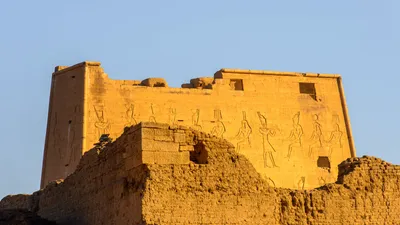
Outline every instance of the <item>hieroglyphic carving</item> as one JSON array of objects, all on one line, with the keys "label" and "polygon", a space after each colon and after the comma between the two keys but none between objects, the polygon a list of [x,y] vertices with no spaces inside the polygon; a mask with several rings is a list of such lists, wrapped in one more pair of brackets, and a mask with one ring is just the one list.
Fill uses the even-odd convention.
[{"label": "hieroglyphic carving", "polygon": [[153,122],[156,123],[156,119],[154,109],[153,103],[152,102],[150,107],[151,109],[151,114],[149,118],[149,122]]},{"label": "hieroglyphic carving", "polygon": [[77,144],[75,140],[78,115],[80,111],[80,106],[76,105],[74,109],[74,111],[73,118],[68,122],[68,126],[67,143],[68,143],[66,151],[66,157],[64,157],[64,166],[68,167],[71,163],[71,161],[74,162],[78,159],[76,159],[76,154],[74,154],[77,148]]},{"label": "hieroglyphic carving", "polygon": [[323,185],[327,184],[326,178],[321,176],[322,177],[318,177],[319,184],[322,186]]},{"label": "hieroglyphic carving", "polygon": [[99,137],[103,134],[109,134],[110,129],[111,125],[109,121],[106,118],[105,120],[104,110],[104,106],[93,106],[96,114],[97,120],[95,123],[96,130],[97,132],[97,136]]},{"label": "hieroglyphic carving", "polygon": [[242,113],[242,117],[241,125],[237,134],[237,135],[234,137],[238,139],[237,146],[236,150],[238,151],[236,152],[240,152],[242,148],[249,147],[251,147],[250,136],[252,132],[252,129],[246,117],[246,113],[244,110]]},{"label": "hieroglyphic carving", "polygon": [[169,124],[171,125],[175,125],[176,123],[176,119],[177,113],[176,108],[169,108]]},{"label": "hieroglyphic carving", "polygon": [[274,187],[275,189],[276,185],[275,182],[269,177],[265,175],[264,176],[264,180],[268,183],[266,184],[270,187]]},{"label": "hieroglyphic carving", "polygon": [[303,133],[303,129],[301,125],[299,120],[300,118],[300,112],[298,112],[292,117],[293,127],[291,131],[288,140],[289,138],[290,143],[288,147],[288,151],[287,158],[290,159],[292,152],[294,147],[300,147],[302,146],[302,142],[301,140]]},{"label": "hieroglyphic carving", "polygon": [[216,121],[216,123],[214,127],[212,128],[211,133],[211,134],[216,136],[220,138],[223,138],[223,134],[227,131],[226,130],[224,123],[220,120],[222,120],[222,114],[221,110],[217,109],[215,110],[214,111],[214,118]]},{"label": "hieroglyphic carving", "polygon": [[313,148],[319,147],[318,148],[322,147],[323,135],[321,126],[319,122],[319,116],[316,114],[314,114],[313,117],[313,131],[310,140],[311,144],[309,146],[309,151],[308,156],[311,158],[313,155]]},{"label": "hieroglyphic carving", "polygon": [[199,125],[200,113],[200,109],[197,109],[193,112],[195,113],[192,113],[192,128],[196,130],[201,131],[202,129],[201,125]]},{"label": "hieroglyphic carving", "polygon": [[304,190],[305,185],[305,181],[306,177],[302,176],[302,178],[301,176],[297,184],[297,188],[301,190]]},{"label": "hieroglyphic carving", "polygon": [[137,121],[136,121],[134,113],[135,113],[135,108],[134,104],[129,104],[124,107],[126,107],[125,118],[127,122],[126,123],[124,126],[125,127],[129,127],[137,124]]},{"label": "hieroglyphic carving", "polygon": [[333,173],[327,172],[323,172],[321,175],[321,172],[318,178],[319,185],[325,185],[331,182],[334,182],[335,178],[332,174]]},{"label": "hieroglyphic carving", "polygon": [[63,160],[64,156],[63,157],[62,147],[61,149],[62,144],[65,140],[64,139],[61,135],[61,131],[59,127],[58,120],[58,116],[57,112],[54,113],[53,130],[53,148],[58,154],[60,158],[60,160]]},{"label": "hieroglyphic carving", "polygon": [[[263,145],[263,153],[264,167],[270,167],[268,168],[274,167],[278,167],[275,162],[274,156],[273,153],[277,151],[275,149],[272,145],[269,140],[270,135],[271,136],[275,136],[276,132],[274,129],[272,129],[268,128],[267,118],[259,112],[257,112],[261,125],[259,131],[262,135]],[[269,165],[268,161],[270,161],[272,165]]]},{"label": "hieroglyphic carving", "polygon": [[340,128],[339,122],[340,120],[339,116],[336,114],[335,113],[332,117],[333,125],[334,129],[335,130],[331,131],[330,137],[325,141],[327,144],[329,148],[329,157],[331,157],[333,149],[334,148],[342,148],[342,141],[341,141],[343,133]]}]

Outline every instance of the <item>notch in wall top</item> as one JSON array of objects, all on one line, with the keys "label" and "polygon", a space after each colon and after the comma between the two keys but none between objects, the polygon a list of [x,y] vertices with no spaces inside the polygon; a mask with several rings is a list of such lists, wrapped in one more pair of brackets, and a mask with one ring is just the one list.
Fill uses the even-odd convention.
[{"label": "notch in wall top", "polygon": [[90,61],[85,61],[80,63],[79,63],[72,66],[56,66],[53,75],[63,73],[74,69],[77,68],[84,66],[101,66],[101,64],[100,62]]},{"label": "notch in wall top", "polygon": [[168,83],[166,82],[164,78],[148,78],[146,79],[142,81],[141,80],[141,84],[142,86],[155,87],[168,87]]},{"label": "notch in wall top", "polygon": [[68,66],[56,66],[54,70],[54,72],[57,72],[62,70],[68,68]]}]

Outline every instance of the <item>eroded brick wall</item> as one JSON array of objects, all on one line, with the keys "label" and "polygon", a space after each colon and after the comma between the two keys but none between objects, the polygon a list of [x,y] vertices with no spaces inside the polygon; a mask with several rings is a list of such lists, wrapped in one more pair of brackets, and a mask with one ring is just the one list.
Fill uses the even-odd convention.
[{"label": "eroded brick wall", "polygon": [[400,219],[397,215],[400,211],[400,167],[392,165],[374,157],[352,158],[345,161],[339,165],[340,174],[337,183],[329,184],[313,190],[305,191],[274,188],[274,183],[267,177],[262,178],[251,165],[245,157],[236,154],[229,143],[219,141],[205,134],[195,132],[195,137],[194,145],[202,143],[208,151],[208,164],[175,165],[171,166],[159,165],[149,165],[149,169],[152,179],[146,183],[146,194],[143,200],[143,213],[145,221],[150,224],[400,224]]},{"label": "eroded brick wall", "polygon": [[274,187],[273,181],[266,176],[261,176],[245,156],[236,153],[233,145],[214,136],[185,128],[149,123],[143,123],[125,130],[124,134],[114,142],[101,149],[93,149],[84,155],[76,171],[61,183],[53,182],[44,189],[29,196],[9,196],[0,201],[0,209],[20,208],[29,209],[45,219],[55,221],[59,224],[249,224],[400,224],[400,168],[373,157],[352,158],[340,164],[338,181],[312,190],[293,190]]}]

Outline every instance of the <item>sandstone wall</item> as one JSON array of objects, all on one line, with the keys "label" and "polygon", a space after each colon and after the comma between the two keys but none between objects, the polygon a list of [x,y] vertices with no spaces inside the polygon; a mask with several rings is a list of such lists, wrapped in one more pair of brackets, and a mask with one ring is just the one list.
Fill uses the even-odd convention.
[{"label": "sandstone wall", "polygon": [[[84,132],[83,128],[84,94],[84,86],[85,82],[83,74],[85,73],[85,67],[79,65],[65,69],[63,74],[57,73],[53,73],[50,96],[47,128],[44,152],[43,160],[42,177],[41,186],[44,187],[48,182],[59,179],[63,179],[74,171],[82,155],[83,142]],[[56,72],[64,68],[56,67]]]},{"label": "sandstone wall", "polygon": [[[108,133],[114,138],[119,137],[125,127],[145,121],[189,126],[196,130],[206,132],[228,140],[235,145],[236,151],[246,156],[259,173],[271,180],[279,187],[302,189],[311,189],[330,182],[334,182],[337,175],[336,165],[345,159],[355,155],[348,116],[340,77],[336,75],[222,69],[212,77],[194,79],[183,88],[170,88],[163,79],[153,78],[142,81],[112,80],[104,72],[99,63],[87,62],[56,72],[54,78],[60,84],[58,80],[65,79],[62,83],[69,84],[72,75],[84,85],[84,92],[64,93],[69,98],[74,99],[76,95],[85,100],[68,102],[82,111],[72,115],[78,116],[84,127],[68,125],[69,121],[75,121],[68,113],[58,123],[54,122],[54,117],[64,111],[62,98],[52,100],[52,114],[48,131],[49,135],[43,170],[43,185],[54,179],[64,178],[71,173],[79,161],[79,157],[68,157],[73,152],[79,154],[91,149],[102,133]],[[59,136],[63,141],[57,142]],[[63,144],[60,148],[57,143]]]},{"label": "sandstone wall", "polygon": [[142,123],[126,130],[122,136],[104,148],[95,148],[87,152],[82,158],[75,172],[60,183],[54,181],[44,189],[29,196],[9,196],[0,201],[0,209],[22,208],[31,210],[43,218],[62,224],[221,224],[400,224],[400,168],[373,157],[350,158],[339,165],[339,175],[336,183],[327,184],[319,188],[311,190],[295,190],[276,188],[273,180],[261,176],[246,157],[235,152],[233,144],[212,135],[181,127],[150,123]]}]

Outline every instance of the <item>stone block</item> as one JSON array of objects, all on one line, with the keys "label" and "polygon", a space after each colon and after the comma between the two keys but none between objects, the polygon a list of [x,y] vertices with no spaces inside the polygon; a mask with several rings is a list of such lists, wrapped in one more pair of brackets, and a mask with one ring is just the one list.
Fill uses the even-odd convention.
[{"label": "stone block", "polygon": [[186,137],[185,133],[174,133],[174,142],[181,143],[187,142],[186,141]]},{"label": "stone block", "polygon": [[129,170],[134,168],[142,164],[142,160],[141,157],[136,156],[132,156],[125,159],[125,170]]},{"label": "stone block", "polygon": [[179,143],[163,141],[159,141],[146,139],[143,139],[142,142],[142,151],[152,151],[171,152],[178,152],[179,150]]},{"label": "stone block", "polygon": [[190,160],[190,156],[189,152],[168,152],[148,151],[144,151],[142,154],[142,160],[143,164],[189,164]]},{"label": "stone block", "polygon": [[129,145],[125,148],[125,152],[122,154],[123,158],[127,158],[132,156],[136,154],[140,154],[138,153],[141,152],[141,143],[140,141],[137,141],[129,143]]},{"label": "stone block", "polygon": [[194,151],[194,146],[192,145],[182,145],[184,146],[179,146],[179,151]]},{"label": "stone block", "polygon": [[141,85],[151,87],[168,87],[168,85],[164,78],[148,78],[144,80],[141,83]]},{"label": "stone block", "polygon": [[155,129],[151,128],[142,128],[141,131],[142,129],[141,133],[142,131],[142,138],[145,139],[149,139],[154,140],[155,134]]},{"label": "stone block", "polygon": [[154,132],[154,140],[161,141],[168,141],[173,142],[174,140],[174,134],[172,130],[162,129],[155,129]]},{"label": "stone block", "polygon": [[141,128],[150,128],[165,129],[169,129],[169,124],[160,123],[148,122],[141,122]]}]

